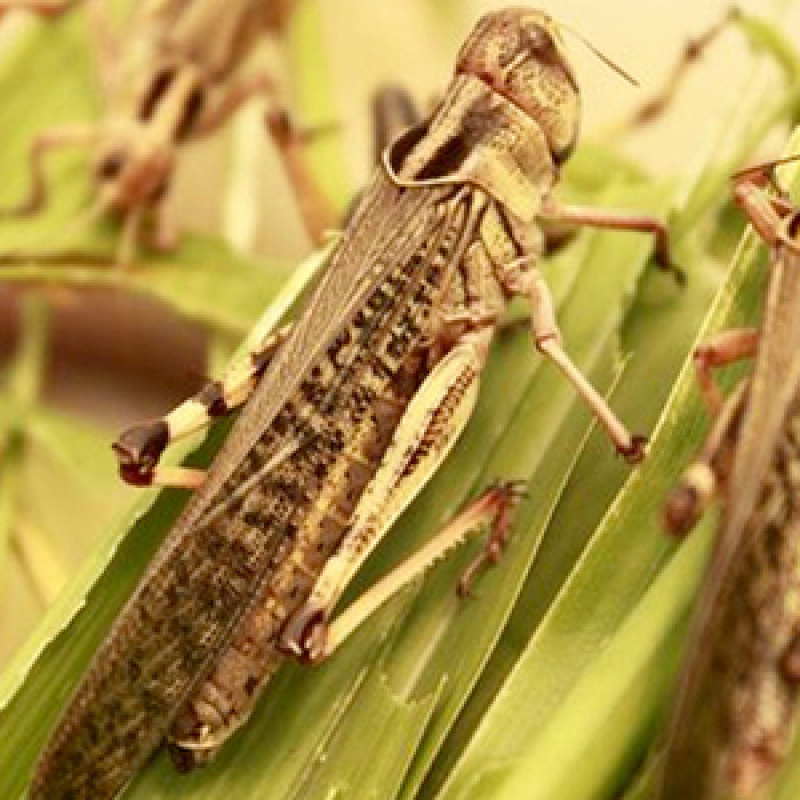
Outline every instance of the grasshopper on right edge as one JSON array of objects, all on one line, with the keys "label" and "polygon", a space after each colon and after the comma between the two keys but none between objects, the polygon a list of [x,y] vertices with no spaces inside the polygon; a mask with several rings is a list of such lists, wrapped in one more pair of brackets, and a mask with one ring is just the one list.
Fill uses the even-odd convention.
[{"label": "grasshopper on right edge", "polygon": [[[694,352],[700,386],[716,421],[699,456],[671,496],[665,510],[666,526],[677,535],[688,531],[713,495],[721,496],[723,508],[710,565],[694,614],[654,797],[660,800],[754,800],[765,797],[774,773],[786,755],[796,728],[800,682],[800,363],[800,211],[780,192],[770,196],[766,187],[778,162],[745,170],[734,178],[734,198],[770,250],[770,273],[760,328],[727,331]],[[752,374],[723,402],[710,370],[750,355],[756,357]]]},{"label": "grasshopper on right edge", "polygon": [[[327,271],[295,324],[264,336],[260,349],[164,418],[126,430],[115,445],[124,478],[141,485],[168,484],[197,488],[99,650],[40,757],[30,790],[33,799],[114,798],[165,739],[179,769],[203,766],[248,718],[267,682],[288,654],[311,663],[328,657],[372,611],[485,521],[493,526],[488,546],[466,577],[498,557],[508,533],[513,486],[491,488],[418,553],[337,617],[332,614],[346,586],[394,521],[435,472],[470,418],[490,344],[510,296],[523,295],[532,303],[532,339],[574,385],[624,457],[634,463],[643,456],[644,438],[631,435],[572,362],[560,342],[552,301],[536,265],[544,245],[540,222],[546,219],[652,233],[663,265],[669,264],[665,229],[650,217],[560,205],[552,195],[560,165],[576,146],[580,95],[556,24],[543,12],[514,8],[485,15],[462,47],[453,80],[433,115],[397,138],[357,204]],[[166,444],[247,402],[207,473],[157,465]]]}]

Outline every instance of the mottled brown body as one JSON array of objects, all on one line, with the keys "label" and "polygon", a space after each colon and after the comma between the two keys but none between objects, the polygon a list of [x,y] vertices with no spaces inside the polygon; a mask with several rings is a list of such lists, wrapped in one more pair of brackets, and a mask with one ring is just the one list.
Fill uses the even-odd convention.
[{"label": "mottled brown body", "polygon": [[[536,267],[543,245],[539,213],[582,222],[654,232],[650,220],[559,209],[549,195],[577,135],[579,94],[553,22],[539,11],[512,8],[485,16],[462,49],[454,79],[434,114],[395,140],[354,211],[328,269],[295,325],[263,345],[270,361],[259,383],[255,378],[265,366],[259,358],[161,419],[126,431],[115,444],[125,474],[147,483],[166,441],[194,428],[199,408],[212,417],[254,387],[240,418],[100,649],[40,759],[30,795],[37,800],[114,797],[165,738],[171,739],[176,762],[186,768],[203,764],[245,719],[281,658],[278,648],[315,658],[318,633],[352,573],[443,458],[469,417],[492,335],[509,295],[524,294],[534,307],[532,332],[540,350],[554,360],[602,421],[619,451],[634,461],[641,456],[640,441],[629,434],[561,349],[551,299]],[[444,543],[464,539],[458,526]]]},{"label": "mottled brown body", "polygon": [[[340,377],[342,398],[353,391],[359,413],[346,412],[341,433],[348,443],[319,484],[319,475],[298,475],[298,492],[302,497],[294,523],[300,535],[282,544],[282,558],[260,598],[241,622],[219,664],[183,707],[171,731],[174,758],[183,769],[199,765],[212,758],[219,743],[248,718],[259,692],[282,659],[276,649],[283,624],[304,601],[320,570],[347,530],[348,520],[362,489],[373,475],[394,428],[422,379],[442,353],[471,327],[493,326],[507,298],[524,278],[525,269],[505,270],[524,253],[533,266],[544,241],[538,228],[527,231],[526,242],[515,241],[513,222],[482,190],[446,180],[437,188],[414,187],[415,181],[447,178],[447,171],[463,167],[463,158],[523,130],[514,155],[541,164],[547,147],[540,127],[472,75],[457,77],[442,106],[432,120],[405,135],[389,152],[389,175],[379,172],[359,211],[367,217],[372,207],[392,210],[409,191],[419,196],[415,227],[428,217],[430,227],[420,251],[411,255],[404,272],[430,271],[427,292],[419,277],[410,280],[403,296],[401,280],[392,275],[367,304],[377,304],[379,297],[389,294],[385,329],[368,339],[357,325],[343,331],[332,346],[336,359],[326,357],[318,367],[318,379]],[[364,365],[342,380],[340,342],[353,349],[353,358]],[[295,416],[302,406],[287,408],[286,423]],[[431,141],[439,140],[434,150],[439,162],[431,162]],[[347,230],[360,230],[358,217]],[[465,144],[465,132],[475,137]],[[463,123],[454,129],[453,118]]]},{"label": "mottled brown body", "polygon": [[[421,342],[434,336],[432,310],[441,306],[443,282],[455,286],[452,255],[469,237],[469,212],[475,198],[463,192],[460,210],[456,210],[442,199],[438,229],[431,230],[425,248],[379,287],[350,326],[342,331],[303,384],[297,398],[277,420],[278,428],[310,413],[313,427],[327,428],[326,444],[312,460],[291,458],[270,474],[270,480],[285,481],[292,500],[291,535],[283,537],[270,578],[242,620],[217,666],[181,710],[171,731],[174,758],[184,769],[202,763],[215,754],[215,746],[246,720],[260,691],[282,658],[276,646],[286,619],[303,604],[322,568],[348,530],[350,518],[361,493],[374,474],[400,418],[431,364]],[[383,191],[398,192],[388,181]],[[315,436],[299,431],[291,436]]]},{"label": "mottled brown body", "polygon": [[702,458],[669,501],[667,520],[676,531],[694,520],[700,495],[720,492],[724,505],[712,559],[693,620],[676,702],[666,739],[665,758],[655,796],[661,800],[753,800],[767,796],[770,778],[787,753],[795,732],[800,686],[800,366],[800,254],[797,250],[798,215],[781,200],[764,203],[765,196],[740,185],[737,198],[772,249],[771,272],[751,379],[725,403]]},{"label": "mottled brown body", "polygon": [[[274,420],[210,497],[207,486],[191,501],[172,535],[175,546],[159,556],[117,624],[82,688],[94,701],[62,727],[43,757],[39,797],[54,797],[60,783],[83,796],[110,796],[121,787],[113,764],[119,759],[128,769],[151,751],[166,734],[177,708],[183,706],[172,734],[180,744],[193,737],[215,741],[211,728],[228,725],[230,713],[251,709],[254,696],[278,661],[274,640],[286,616],[304,600],[318,570],[346,530],[349,513],[376,466],[400,415],[429,364],[420,343],[433,334],[432,310],[440,304],[444,281],[454,277],[459,260],[452,257],[474,241],[482,192],[446,186],[407,192],[380,176],[368,200],[407,214],[400,265],[386,268],[387,276],[367,293],[364,302],[307,369],[291,373],[298,389],[275,413]],[[344,242],[329,275],[360,245]],[[271,369],[291,368],[290,341]],[[451,293],[464,296],[464,280],[448,281]],[[46,769],[48,761],[68,768],[62,776]],[[191,693],[211,667],[214,672],[195,695]],[[265,468],[287,447],[293,450],[265,472]],[[481,246],[473,253],[472,262],[487,257]],[[229,461],[226,447],[215,464]],[[230,436],[240,442],[238,426]],[[318,302],[328,293],[320,286]],[[74,783],[77,773],[86,784]]]},{"label": "mottled brown body", "polygon": [[[431,310],[445,278],[445,262],[427,253],[464,243],[466,202],[458,213],[442,216],[444,206],[430,205],[430,215],[413,215],[420,232],[409,237],[418,244],[411,254],[368,294],[365,302],[307,370],[300,372],[297,390],[277,409],[273,421],[209,498],[202,490],[193,498],[111,634],[72,706],[81,711],[64,722],[44,756],[32,797],[107,797],[122,788],[115,764],[121,760],[126,771],[161,742],[177,710],[235,634],[239,634],[227,658],[230,663],[241,657],[256,659],[242,686],[222,687],[229,692],[247,691],[253,671],[274,660],[274,632],[286,615],[304,599],[316,573],[345,530],[349,513],[380,458],[397,419],[418,383],[422,362],[411,355],[430,328]],[[187,705],[186,715],[200,712],[207,697]],[[443,187],[425,193],[443,198],[454,191]],[[292,451],[270,469],[264,470],[288,446]],[[224,448],[217,461],[227,462],[228,448]],[[48,762],[64,769],[63,773],[48,770]],[[253,640],[256,629],[267,638]],[[83,704],[81,694],[93,700]]]}]

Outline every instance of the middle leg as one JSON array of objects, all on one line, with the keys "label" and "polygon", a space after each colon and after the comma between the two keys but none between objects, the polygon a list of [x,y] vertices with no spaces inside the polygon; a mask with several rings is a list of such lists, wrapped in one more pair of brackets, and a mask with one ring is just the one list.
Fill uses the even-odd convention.
[{"label": "middle leg", "polygon": [[605,399],[586,378],[563,347],[549,288],[536,268],[518,274],[515,289],[529,298],[531,305],[531,332],[536,348],[556,365],[570,382],[608,434],[618,452],[630,463],[638,463],[644,457],[646,440],[643,436],[631,434],[610,407]]}]

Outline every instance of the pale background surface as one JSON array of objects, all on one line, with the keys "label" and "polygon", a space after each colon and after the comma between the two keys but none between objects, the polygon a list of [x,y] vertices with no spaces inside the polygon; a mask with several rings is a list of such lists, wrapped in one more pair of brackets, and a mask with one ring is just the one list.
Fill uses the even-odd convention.
[{"label": "pale background surface", "polygon": [[[367,173],[370,148],[366,112],[368,99],[373,89],[385,82],[401,82],[423,101],[428,100],[447,85],[458,46],[480,13],[509,4],[495,0],[321,0],[326,30],[326,48],[354,185],[361,183]],[[641,0],[542,0],[529,4],[543,8],[556,19],[568,23],[639,81],[640,89],[631,86],[606,67],[574,37],[564,34],[582,88],[584,112],[582,129],[585,135],[616,121],[658,89],[689,38],[705,31],[730,9],[730,0]],[[673,108],[661,121],[625,141],[625,148],[662,174],[682,170],[718,120],[736,99],[732,94],[744,74],[743,59],[747,46],[740,32],[731,28],[715,44],[687,82]],[[272,155],[264,148],[259,155],[249,155],[250,175],[261,212],[250,220],[241,217],[229,224],[240,244],[257,241],[259,248],[293,257],[302,252],[305,243]],[[241,141],[248,138],[244,130],[260,131],[260,115],[252,110],[235,124]],[[751,13],[770,15],[776,0],[746,0],[738,5]],[[787,30],[797,31],[800,46],[800,6],[797,2],[787,21]]]},{"label": "pale background surface", "polygon": [[[639,90],[620,79],[568,33],[564,35],[583,91],[584,128],[587,132],[615,120],[659,87],[688,40],[717,22],[733,4],[728,0],[543,0],[529,4],[543,8],[555,19],[569,24],[640,82]],[[494,0],[451,0],[439,3],[397,0],[369,3],[364,0],[327,0],[326,13],[333,34],[328,43],[341,95],[354,99],[382,81],[402,79],[416,94],[424,98],[448,80],[456,48],[479,14],[508,4]],[[662,163],[663,170],[679,169],[685,153],[697,139],[696,128],[707,125],[717,110],[724,110],[733,99],[731,92],[737,85],[746,45],[739,31],[730,30],[719,39],[692,77],[669,116],[635,141],[635,150]],[[746,0],[736,5],[755,14],[769,15],[776,4],[773,0]],[[800,5],[795,3],[794,12],[787,19],[786,29],[796,31],[800,47]],[[357,117],[356,107],[348,104],[348,116]],[[347,76],[339,71],[347,66]]]}]

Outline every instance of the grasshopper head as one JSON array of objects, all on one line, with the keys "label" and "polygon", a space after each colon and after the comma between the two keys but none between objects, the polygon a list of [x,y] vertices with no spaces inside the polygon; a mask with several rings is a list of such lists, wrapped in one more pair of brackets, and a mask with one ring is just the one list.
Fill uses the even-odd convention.
[{"label": "grasshopper head", "polygon": [[579,124],[579,90],[567,57],[557,24],[543,12],[524,8],[507,8],[484,16],[462,48],[458,60],[457,72],[476,75],[493,89],[537,121],[546,137],[555,161],[560,162],[567,158],[576,142]]},{"label": "grasshopper head", "polygon": [[153,132],[142,126],[121,126],[117,128],[109,128],[100,145],[95,165],[95,174],[103,207],[122,213],[156,205],[166,193],[174,164],[174,149],[171,143],[152,135]]}]

